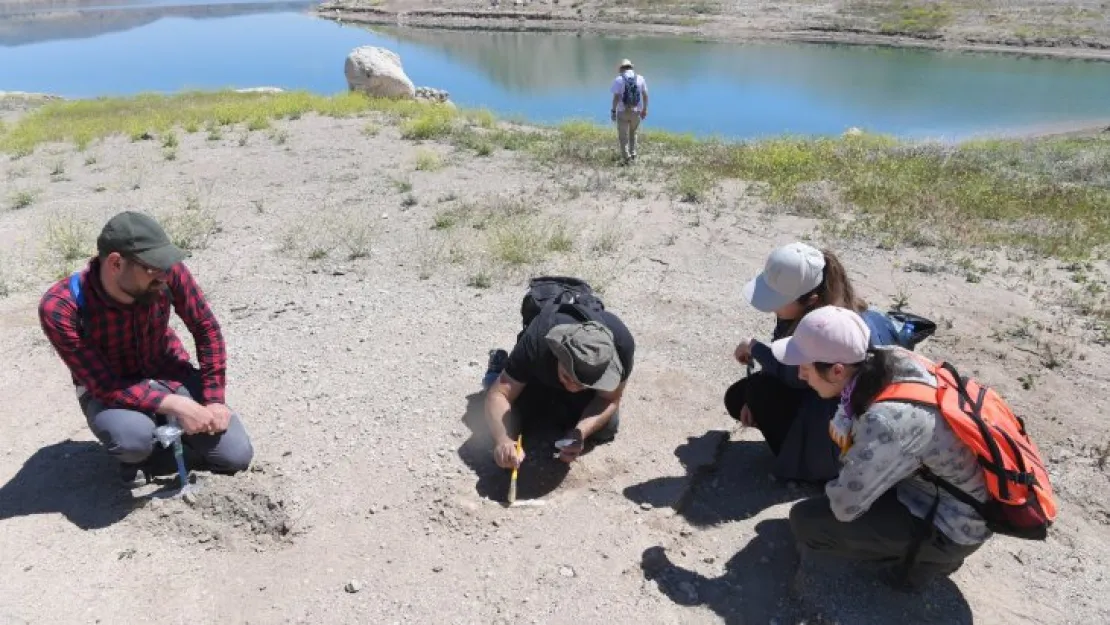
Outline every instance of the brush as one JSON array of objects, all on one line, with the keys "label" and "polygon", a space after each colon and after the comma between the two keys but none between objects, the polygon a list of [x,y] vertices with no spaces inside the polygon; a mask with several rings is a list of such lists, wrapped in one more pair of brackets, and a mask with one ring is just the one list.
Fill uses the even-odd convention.
[{"label": "brush", "polygon": [[[512,471],[508,497],[508,501],[511,506],[516,501],[517,487],[518,468],[514,467],[513,471]],[[516,449],[518,457],[522,449],[522,434],[517,437]]]}]

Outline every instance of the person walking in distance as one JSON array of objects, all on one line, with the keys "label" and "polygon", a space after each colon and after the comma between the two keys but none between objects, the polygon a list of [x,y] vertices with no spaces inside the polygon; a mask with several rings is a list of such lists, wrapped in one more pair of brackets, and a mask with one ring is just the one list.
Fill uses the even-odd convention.
[{"label": "person walking in distance", "polygon": [[643,76],[637,74],[631,61],[625,58],[620,64],[617,77],[613,81],[610,92],[612,96],[610,118],[617,124],[620,153],[624,164],[633,161],[637,158],[636,141],[640,121],[647,117],[649,100],[647,84]]}]

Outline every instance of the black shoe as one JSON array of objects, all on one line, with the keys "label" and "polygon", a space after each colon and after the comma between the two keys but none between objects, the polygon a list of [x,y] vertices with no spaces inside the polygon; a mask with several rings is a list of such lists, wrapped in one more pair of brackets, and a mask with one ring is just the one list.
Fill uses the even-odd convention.
[{"label": "black shoe", "polygon": [[[150,483],[150,477],[143,469],[144,463],[125,463],[121,462],[119,468],[121,483],[127,487],[134,487]],[[140,483],[139,477],[140,471],[143,475],[143,479]]]},{"label": "black shoe", "polygon": [[501,349],[490,350],[487,365],[487,369],[482,382],[483,388],[488,389],[499,376],[506,366],[509,355],[505,350]]}]

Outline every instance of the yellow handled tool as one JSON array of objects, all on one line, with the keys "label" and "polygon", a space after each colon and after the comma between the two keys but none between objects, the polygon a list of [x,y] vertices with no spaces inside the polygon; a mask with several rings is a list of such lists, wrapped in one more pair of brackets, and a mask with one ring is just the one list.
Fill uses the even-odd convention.
[{"label": "yellow handled tool", "polygon": [[[510,488],[509,490],[508,501],[510,505],[515,502],[517,490],[517,484],[518,468],[514,467],[511,476]],[[516,450],[518,457],[522,449],[522,434],[520,434],[517,439],[516,446]]]}]

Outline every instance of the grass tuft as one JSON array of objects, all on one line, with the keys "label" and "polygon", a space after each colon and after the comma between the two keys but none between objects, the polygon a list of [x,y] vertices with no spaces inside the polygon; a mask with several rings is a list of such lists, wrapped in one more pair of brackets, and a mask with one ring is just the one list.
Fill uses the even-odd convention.
[{"label": "grass tuft", "polygon": [[36,198],[35,194],[30,191],[19,191],[12,194],[10,202],[10,207],[14,210],[24,209],[32,205]]},{"label": "grass tuft", "polygon": [[42,245],[42,262],[49,270],[51,278],[58,279],[67,275],[95,253],[93,243],[95,234],[90,223],[71,214],[65,215],[54,213],[46,220],[45,233]]},{"label": "grass tuft", "polygon": [[404,121],[401,126],[401,138],[412,140],[427,140],[441,138],[452,133],[454,121],[457,115],[453,109],[436,105],[427,105],[427,109],[411,119]]},{"label": "grass tuft", "polygon": [[443,161],[439,154],[428,150],[422,149],[417,152],[416,158],[415,169],[421,171],[435,171],[443,168]]}]

